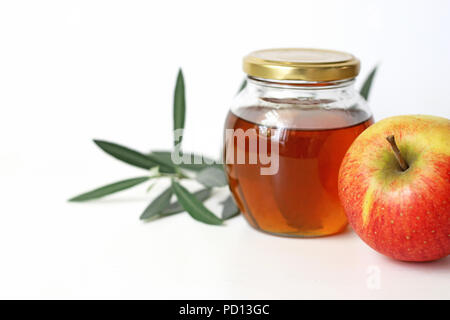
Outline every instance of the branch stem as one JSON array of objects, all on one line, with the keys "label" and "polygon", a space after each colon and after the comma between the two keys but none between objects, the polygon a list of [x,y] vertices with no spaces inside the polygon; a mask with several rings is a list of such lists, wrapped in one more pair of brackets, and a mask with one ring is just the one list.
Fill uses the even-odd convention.
[{"label": "branch stem", "polygon": [[395,141],[395,139],[394,135],[391,135],[385,138],[390,143],[391,147],[392,150],[399,164],[402,171],[406,171],[409,167],[408,163],[405,160],[400,152],[400,151]]}]

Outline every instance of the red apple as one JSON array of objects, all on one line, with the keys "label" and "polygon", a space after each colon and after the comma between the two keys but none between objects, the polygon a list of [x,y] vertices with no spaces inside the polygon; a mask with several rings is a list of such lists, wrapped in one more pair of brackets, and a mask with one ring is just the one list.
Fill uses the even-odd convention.
[{"label": "red apple", "polygon": [[350,224],[358,235],[370,246],[378,252],[396,259],[407,261],[427,261],[439,259],[450,254],[450,120],[440,117],[420,115],[390,117],[378,122],[367,129],[355,140],[347,152],[340,167],[339,180],[339,195]]}]

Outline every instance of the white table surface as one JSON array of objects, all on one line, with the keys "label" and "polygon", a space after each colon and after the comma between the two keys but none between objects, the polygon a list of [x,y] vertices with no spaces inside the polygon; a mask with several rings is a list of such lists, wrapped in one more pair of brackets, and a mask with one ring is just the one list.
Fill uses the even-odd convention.
[{"label": "white table surface", "polygon": [[[450,257],[432,263],[408,263],[395,261],[378,254],[367,246],[350,230],[335,236],[311,239],[295,239],[270,236],[253,230],[240,215],[221,227],[209,226],[194,221],[186,213],[149,223],[139,222],[138,217],[152,195],[146,195],[144,185],[101,201],[82,204],[67,203],[63,200],[74,194],[65,194],[67,187],[47,189],[50,184],[65,184],[71,180],[75,191],[85,190],[88,178],[81,176],[34,175],[27,185],[18,182],[17,176],[3,176],[0,192],[4,195],[0,204],[0,298],[57,298],[218,299],[257,299],[378,298],[450,298]],[[219,209],[210,202],[210,209]],[[216,200],[222,196],[219,191]]]}]

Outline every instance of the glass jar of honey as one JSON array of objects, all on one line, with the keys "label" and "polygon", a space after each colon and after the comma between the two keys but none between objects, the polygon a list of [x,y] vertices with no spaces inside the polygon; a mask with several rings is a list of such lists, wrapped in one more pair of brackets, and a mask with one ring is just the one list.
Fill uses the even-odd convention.
[{"label": "glass jar of honey", "polygon": [[373,122],[372,115],[365,101],[354,88],[355,77],[359,74],[360,62],[352,54],[337,51],[314,49],[274,49],[255,51],[244,58],[243,67],[247,75],[245,88],[235,97],[225,124],[224,147],[224,160],[230,189],[241,211],[250,225],[257,229],[271,234],[296,237],[310,237],[330,235],[342,231],[347,225],[346,217],[338,197],[338,174],[340,165],[346,151],[357,136]]}]

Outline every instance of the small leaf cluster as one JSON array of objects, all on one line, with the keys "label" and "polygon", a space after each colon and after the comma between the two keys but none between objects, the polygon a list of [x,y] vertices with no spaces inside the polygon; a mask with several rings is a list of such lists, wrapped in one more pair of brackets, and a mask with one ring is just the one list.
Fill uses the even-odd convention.
[{"label": "small leaf cluster", "polygon": [[[148,174],[144,176],[135,177],[103,186],[74,197],[68,201],[81,202],[100,198],[136,186],[145,182],[163,178],[170,179],[170,185],[150,202],[141,215],[140,219],[149,221],[169,216],[186,211],[195,220],[212,225],[221,225],[223,221],[238,215],[239,210],[230,194],[222,203],[223,207],[221,219],[219,218],[205,206],[203,202],[210,198],[213,193],[213,189],[227,186],[227,182],[222,163],[201,155],[190,153],[179,153],[185,159],[191,159],[176,165],[172,159],[172,152],[181,150],[182,134],[178,137],[174,136],[174,151],[153,151],[147,154],[132,149],[115,143],[101,140],[94,140],[95,144],[107,154],[125,163],[146,170]],[[174,94],[173,115],[173,127],[175,133],[184,130],[186,110],[185,85],[181,68],[178,73]],[[203,185],[203,189],[196,192],[191,192],[181,184],[183,180],[194,180]],[[149,190],[154,186],[150,185]]]}]

